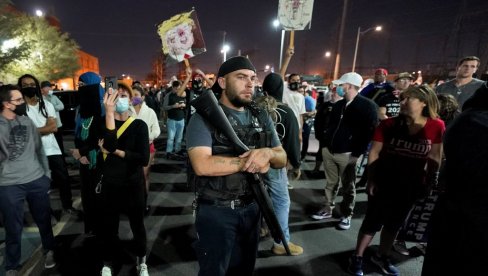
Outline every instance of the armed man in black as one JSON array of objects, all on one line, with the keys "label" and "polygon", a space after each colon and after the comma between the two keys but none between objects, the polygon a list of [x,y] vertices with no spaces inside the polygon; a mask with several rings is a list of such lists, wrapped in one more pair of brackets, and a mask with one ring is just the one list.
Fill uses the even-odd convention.
[{"label": "armed man in black", "polygon": [[272,122],[266,112],[259,112],[252,104],[256,74],[255,68],[247,58],[239,56],[231,58],[222,64],[218,73],[217,80],[212,88],[215,93],[221,94],[220,105],[237,135],[251,150],[239,155],[229,140],[213,127],[211,123],[197,113],[191,118],[187,130],[187,139],[188,153],[194,174],[190,174],[190,180],[195,184],[198,204],[195,223],[198,239],[194,245],[200,265],[199,275],[252,275],[254,268],[258,246],[260,211],[252,195],[249,179],[249,173],[265,173],[271,168],[283,168],[286,164],[286,154],[281,146]]}]

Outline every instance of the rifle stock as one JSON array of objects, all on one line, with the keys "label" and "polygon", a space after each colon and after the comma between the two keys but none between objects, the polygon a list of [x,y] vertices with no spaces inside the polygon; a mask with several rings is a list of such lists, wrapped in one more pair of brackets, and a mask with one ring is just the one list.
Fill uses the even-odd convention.
[{"label": "rifle stock", "polygon": [[[207,90],[198,97],[189,103],[195,108],[197,113],[210,123],[211,125],[225,135],[228,140],[235,146],[239,154],[249,151],[249,147],[242,142],[234,131],[225,114],[219,105],[217,100],[212,91]],[[282,243],[288,255],[291,255],[288,245],[283,232],[280,226],[273,208],[272,202],[259,174],[249,174],[248,180],[252,183],[250,186],[256,201],[268,225],[271,234],[276,243]]]}]

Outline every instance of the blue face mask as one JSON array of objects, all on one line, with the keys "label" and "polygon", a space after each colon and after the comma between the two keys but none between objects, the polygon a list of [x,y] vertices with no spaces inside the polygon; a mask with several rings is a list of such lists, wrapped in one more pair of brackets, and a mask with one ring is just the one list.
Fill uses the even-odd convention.
[{"label": "blue face mask", "polygon": [[122,113],[128,110],[129,108],[129,98],[118,98],[116,105],[116,112],[118,113]]},{"label": "blue face mask", "polygon": [[338,96],[343,97],[344,97],[345,91],[343,86],[339,86],[336,88],[336,92]]}]

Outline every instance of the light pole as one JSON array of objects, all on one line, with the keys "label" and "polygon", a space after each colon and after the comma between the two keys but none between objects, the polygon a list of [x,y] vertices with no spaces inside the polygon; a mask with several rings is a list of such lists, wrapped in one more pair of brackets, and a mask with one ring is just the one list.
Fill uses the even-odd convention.
[{"label": "light pole", "polygon": [[358,27],[355,49],[353,61],[352,68],[352,72],[355,72],[355,68],[357,56],[359,41],[361,35],[363,35],[372,30],[379,31],[383,30],[382,29],[382,26],[378,26],[374,27],[371,27],[361,32],[361,27]]},{"label": "light pole", "polygon": [[221,50],[221,53],[223,53],[223,62],[227,61],[226,60],[227,53],[230,49],[230,46],[226,44],[224,44]]},{"label": "light pole", "polygon": [[[281,32],[281,38],[280,49],[279,66],[279,70],[281,70],[282,63],[283,49],[284,42],[285,30],[282,29]],[[273,20],[273,23],[272,23],[275,28],[276,31],[279,26],[280,26],[280,23],[278,19]]]},{"label": "light pole", "polygon": [[[324,56],[326,59],[327,60],[326,64],[325,68],[326,66],[326,68],[325,72],[326,71],[325,75],[326,79],[328,77],[328,73],[327,73],[329,68],[328,67],[328,61],[329,61],[331,56],[331,52],[330,51],[326,51],[324,55]],[[332,68],[331,70],[331,76],[332,74]]]}]

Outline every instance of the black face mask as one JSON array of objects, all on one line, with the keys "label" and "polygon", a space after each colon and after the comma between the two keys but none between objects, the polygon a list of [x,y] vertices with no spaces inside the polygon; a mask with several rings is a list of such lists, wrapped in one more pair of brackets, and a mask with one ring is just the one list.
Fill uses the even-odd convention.
[{"label": "black face mask", "polygon": [[14,113],[19,116],[27,115],[26,110],[27,106],[26,108],[26,104],[25,102],[23,103],[18,105],[14,105],[16,106],[15,110],[13,110]]},{"label": "black face mask", "polygon": [[27,97],[30,98],[34,97],[36,95],[36,91],[37,91],[36,87],[26,87],[21,89],[22,94]]},{"label": "black face mask", "polygon": [[192,88],[195,90],[201,90],[203,85],[202,81],[198,80],[194,80],[193,82],[192,80]]},{"label": "black face mask", "polygon": [[292,83],[289,84],[289,89],[293,91],[297,91],[298,89],[299,84],[296,82]]}]

